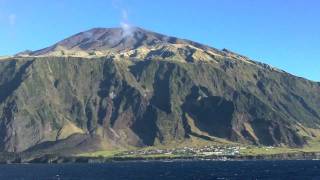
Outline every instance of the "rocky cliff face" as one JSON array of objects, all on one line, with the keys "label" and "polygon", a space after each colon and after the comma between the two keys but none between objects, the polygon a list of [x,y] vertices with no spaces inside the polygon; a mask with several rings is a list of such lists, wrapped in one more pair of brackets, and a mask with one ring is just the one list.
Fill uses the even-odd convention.
[{"label": "rocky cliff face", "polygon": [[227,50],[222,51],[189,41],[170,37],[146,31],[139,28],[128,35],[120,29],[103,29],[99,28],[78,34],[51,47],[0,61],[0,151],[18,152],[37,147],[66,147],[64,144],[84,150],[92,150],[118,147],[159,145],[185,141],[191,138],[208,141],[226,140],[228,142],[235,142],[259,145],[271,145],[304,146],[311,138],[317,138],[320,120],[320,84],[296,77],[267,65],[255,62],[245,57]]}]

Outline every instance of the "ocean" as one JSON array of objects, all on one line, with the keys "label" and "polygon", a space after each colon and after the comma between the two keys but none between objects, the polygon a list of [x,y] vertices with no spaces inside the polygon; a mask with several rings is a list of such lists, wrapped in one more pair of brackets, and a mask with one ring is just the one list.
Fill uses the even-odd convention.
[{"label": "ocean", "polygon": [[235,179],[243,180],[260,179],[270,179],[275,180],[280,179],[291,180],[298,179],[296,180],[320,179],[320,161],[300,160],[302,161],[147,161],[125,162],[113,162],[101,164],[16,164],[0,165],[0,180],[88,180],[120,180],[125,179],[148,180],[167,180],[192,179],[196,180],[207,179],[216,179],[220,180]]}]

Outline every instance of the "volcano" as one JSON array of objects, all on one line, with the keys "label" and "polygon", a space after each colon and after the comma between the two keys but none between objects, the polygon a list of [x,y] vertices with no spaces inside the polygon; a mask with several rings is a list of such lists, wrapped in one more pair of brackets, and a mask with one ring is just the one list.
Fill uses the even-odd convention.
[{"label": "volcano", "polygon": [[320,136],[320,83],[313,82],[251,59],[226,49],[221,50],[188,40],[181,39],[156,33],[136,27],[128,29],[116,28],[96,28],[77,34],[41,50],[22,52],[13,57],[1,58],[0,66],[0,152],[34,152],[39,151],[69,153],[76,153],[109,149],[126,149],[132,147],[159,146],[174,146],[178,144],[193,146],[200,144],[236,144],[299,147],[303,147]]}]

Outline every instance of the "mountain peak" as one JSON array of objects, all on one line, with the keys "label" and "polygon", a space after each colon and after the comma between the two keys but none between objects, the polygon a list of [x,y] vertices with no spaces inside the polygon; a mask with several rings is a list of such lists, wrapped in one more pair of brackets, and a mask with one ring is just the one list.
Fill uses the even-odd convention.
[{"label": "mountain peak", "polygon": [[142,60],[149,59],[162,59],[179,61],[183,62],[206,61],[212,61],[218,57],[224,58],[227,57],[231,59],[245,61],[243,62],[253,63],[250,59],[226,49],[220,50],[188,40],[182,39],[161,34],[143,29],[138,27],[130,26],[124,26],[117,28],[95,28],[76,34],[57,43],[49,47],[40,50],[29,52],[29,51],[17,54],[17,56],[61,56],[84,57],[90,58],[91,57],[112,57],[118,60],[123,59],[138,59]]},{"label": "mountain peak", "polygon": [[115,28],[94,28],[87,31],[81,32],[61,41],[57,43],[52,46],[30,53],[33,55],[44,55],[53,52],[57,50],[80,51],[102,51],[111,50],[117,52],[128,50],[135,49],[142,46],[151,46],[156,44],[169,43],[178,43],[183,41],[176,38],[167,36],[149,31],[138,27],[133,27],[129,27]]}]

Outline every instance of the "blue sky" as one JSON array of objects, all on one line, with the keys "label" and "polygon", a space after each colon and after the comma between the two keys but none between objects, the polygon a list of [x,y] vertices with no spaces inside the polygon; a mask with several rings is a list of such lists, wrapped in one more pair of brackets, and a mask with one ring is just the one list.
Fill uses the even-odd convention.
[{"label": "blue sky", "polygon": [[52,0],[0,0],[0,55],[14,54],[25,49],[35,50],[48,46],[73,34],[95,27],[117,27],[123,22],[168,35],[189,39],[221,49],[226,48],[257,60],[285,70],[290,73],[320,82],[320,1],[316,0],[156,0]]}]

